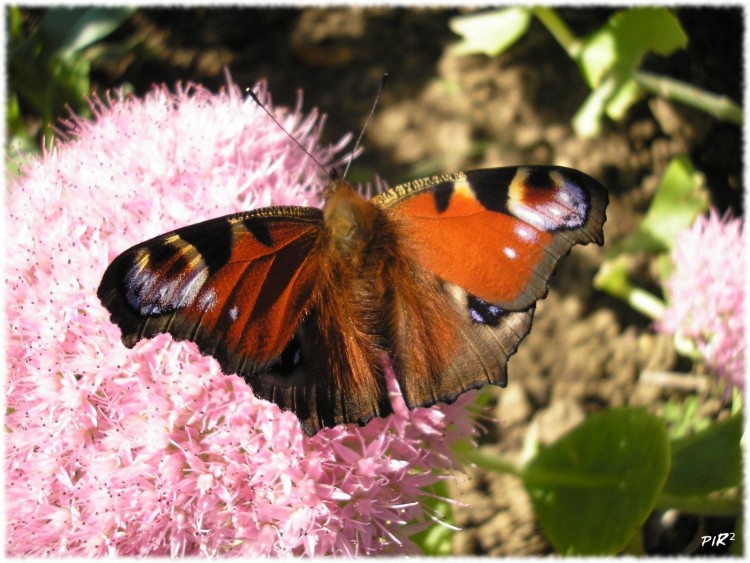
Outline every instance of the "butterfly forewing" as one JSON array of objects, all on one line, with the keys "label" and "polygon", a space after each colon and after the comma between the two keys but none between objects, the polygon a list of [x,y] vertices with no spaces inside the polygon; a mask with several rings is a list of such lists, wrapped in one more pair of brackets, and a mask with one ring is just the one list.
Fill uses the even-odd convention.
[{"label": "butterfly forewing", "polygon": [[475,170],[435,179],[434,183],[419,181],[399,186],[375,199],[400,222],[404,236],[411,243],[416,260],[438,277],[461,287],[469,294],[508,310],[524,310],[546,294],[548,281],[560,257],[568,253],[574,244],[601,243],[607,192],[595,180],[575,170],[558,167],[511,167]]},{"label": "butterfly forewing", "polygon": [[108,268],[98,290],[99,297],[121,329],[123,342],[131,348],[140,339],[167,331],[178,340],[195,341],[203,353],[215,356],[226,373],[248,373],[265,367],[278,358],[300,322],[311,293],[315,278],[316,263],[309,259],[320,232],[320,210],[289,207],[226,216],[179,229],[137,245],[117,257]]}]

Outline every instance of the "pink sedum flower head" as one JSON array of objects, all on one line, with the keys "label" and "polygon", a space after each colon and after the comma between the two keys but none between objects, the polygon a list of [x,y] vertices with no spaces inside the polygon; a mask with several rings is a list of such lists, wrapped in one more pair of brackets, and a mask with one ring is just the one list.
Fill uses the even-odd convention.
[{"label": "pink sedum flower head", "polygon": [[717,376],[726,380],[729,385],[744,388],[744,364],[745,350],[744,327],[745,305],[745,248],[742,219],[721,218],[716,210],[712,209],[708,217],[700,216],[690,228],[681,233],[676,242],[672,255],[675,269],[671,277],[666,283],[670,298],[670,303],[657,327],[662,331],[676,334],[691,340],[705,360],[707,365]]},{"label": "pink sedum flower head", "polygon": [[[8,364],[6,434],[7,555],[316,556],[414,552],[408,538],[428,520],[419,498],[452,464],[448,444],[472,432],[465,410],[467,395],[449,407],[407,410],[399,394],[393,393],[395,414],[362,427],[349,426],[323,430],[311,439],[304,435],[294,414],[255,397],[240,377],[222,374],[215,359],[200,355],[195,345],[162,335],[126,349],[95,292],[108,262],[129,246],[177,227],[242,210],[275,205],[318,205],[320,168],[252,101],[231,84],[217,95],[192,85],[171,93],[161,86],[142,99],[127,97],[93,102],[94,122],[71,118],[66,125],[66,140],[26,166],[24,177],[9,187],[7,274]],[[305,117],[298,106],[294,111],[273,110],[281,124],[326,167],[334,163],[346,140],[327,148],[318,145],[323,120],[314,111]],[[271,108],[270,98],[259,85],[259,97]]]}]

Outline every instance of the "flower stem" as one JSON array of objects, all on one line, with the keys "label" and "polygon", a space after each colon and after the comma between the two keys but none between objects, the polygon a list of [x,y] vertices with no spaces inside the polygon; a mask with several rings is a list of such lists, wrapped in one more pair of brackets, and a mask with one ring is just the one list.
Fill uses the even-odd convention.
[{"label": "flower stem", "polygon": [[520,477],[521,471],[519,463],[502,454],[494,453],[486,453],[485,448],[478,448],[467,442],[462,442],[454,447],[455,454],[461,459],[474,464],[483,469],[488,470],[511,474]]},{"label": "flower stem", "polygon": [[671,100],[689,105],[706,112],[718,119],[741,125],[744,119],[742,109],[729,98],[711,93],[684,82],[671,78],[658,75],[643,71],[635,71],[632,76],[636,83],[645,90],[651,93],[659,95]]},{"label": "flower stem", "polygon": [[665,309],[664,303],[658,298],[649,292],[640,288],[633,286],[628,296],[627,301],[630,306],[635,310],[645,315],[654,320],[658,320],[663,316]]},{"label": "flower stem", "polygon": [[580,51],[580,42],[567,25],[558,15],[556,11],[551,8],[540,6],[536,6],[530,9],[532,12],[547,29],[564,49],[573,60],[575,61]]},{"label": "flower stem", "polygon": [[[640,70],[633,70],[632,79],[642,88],[648,92],[691,106],[706,112],[718,119],[740,125],[744,122],[744,115],[741,107],[725,96],[713,94],[688,83]],[[531,7],[532,12],[564,49],[574,62],[580,54],[581,48],[581,42],[557,13],[554,9],[542,6]]]},{"label": "flower stem", "polygon": [[594,283],[595,288],[605,291],[611,295],[624,301],[635,310],[653,320],[659,320],[663,315],[666,307],[663,301],[649,292],[633,284],[628,277],[627,267],[623,256],[618,258],[606,261],[595,276]]}]

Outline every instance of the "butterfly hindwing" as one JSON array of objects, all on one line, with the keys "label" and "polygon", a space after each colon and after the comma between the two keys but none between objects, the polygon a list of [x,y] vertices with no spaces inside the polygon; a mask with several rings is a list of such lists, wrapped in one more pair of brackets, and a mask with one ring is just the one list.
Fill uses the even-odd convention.
[{"label": "butterfly hindwing", "polygon": [[505,386],[507,381],[507,363],[516,350],[520,342],[529,332],[534,311],[533,305],[524,311],[504,311],[492,306],[493,314],[485,312],[484,321],[477,321],[468,295],[456,286],[446,284],[445,295],[454,305],[433,321],[440,324],[443,332],[446,326],[454,326],[458,335],[444,362],[436,365],[423,364],[421,368],[401,369],[406,366],[415,366],[411,359],[415,348],[404,347],[406,357],[394,358],[397,378],[406,404],[410,408],[431,406],[439,402],[451,403],[466,391],[483,387],[488,384]]},{"label": "butterfly hindwing", "polygon": [[531,329],[534,305],[523,311],[506,311],[482,301],[468,294],[456,285],[445,284],[446,292],[454,302],[461,337],[453,355],[442,370],[433,375],[430,390],[417,388],[411,377],[404,377],[405,397],[414,406],[426,406],[436,403],[430,398],[433,394],[442,402],[451,402],[464,392],[491,384],[505,387],[507,380],[507,365],[510,358],[516,351],[519,344]]},{"label": "butterfly hindwing", "polygon": [[[292,410],[299,419],[303,430],[310,436],[323,428],[346,423],[364,424],[375,416],[385,417],[392,412],[384,377],[382,358],[369,345],[369,341],[358,341],[349,327],[339,317],[333,317],[327,307],[313,305],[285,349],[280,360],[268,371],[244,376],[255,395],[275,403],[285,410]],[[359,378],[352,377],[358,372]]]}]

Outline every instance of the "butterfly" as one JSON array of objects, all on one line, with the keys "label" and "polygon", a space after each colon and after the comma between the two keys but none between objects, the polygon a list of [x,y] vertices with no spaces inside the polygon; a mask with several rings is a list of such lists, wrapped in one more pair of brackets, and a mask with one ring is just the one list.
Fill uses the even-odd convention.
[{"label": "butterfly", "polygon": [[322,208],[284,206],[238,213],[179,228],[136,245],[116,257],[104,273],[97,295],[122,333],[122,342],[128,347],[161,332],[196,343],[201,353],[217,359],[224,373],[241,375],[257,396],[295,413],[307,435],[344,423],[366,424],[373,416],[384,417],[392,412],[384,374],[390,361],[406,405],[411,409],[452,402],[464,392],[490,384],[506,386],[508,360],[530,329],[536,301],[545,296],[556,264],[575,244],[602,243],[608,193],[600,183],[580,171],[564,167],[522,166],[465,171],[406,182],[367,200],[347,181],[334,179],[329,183]]}]

